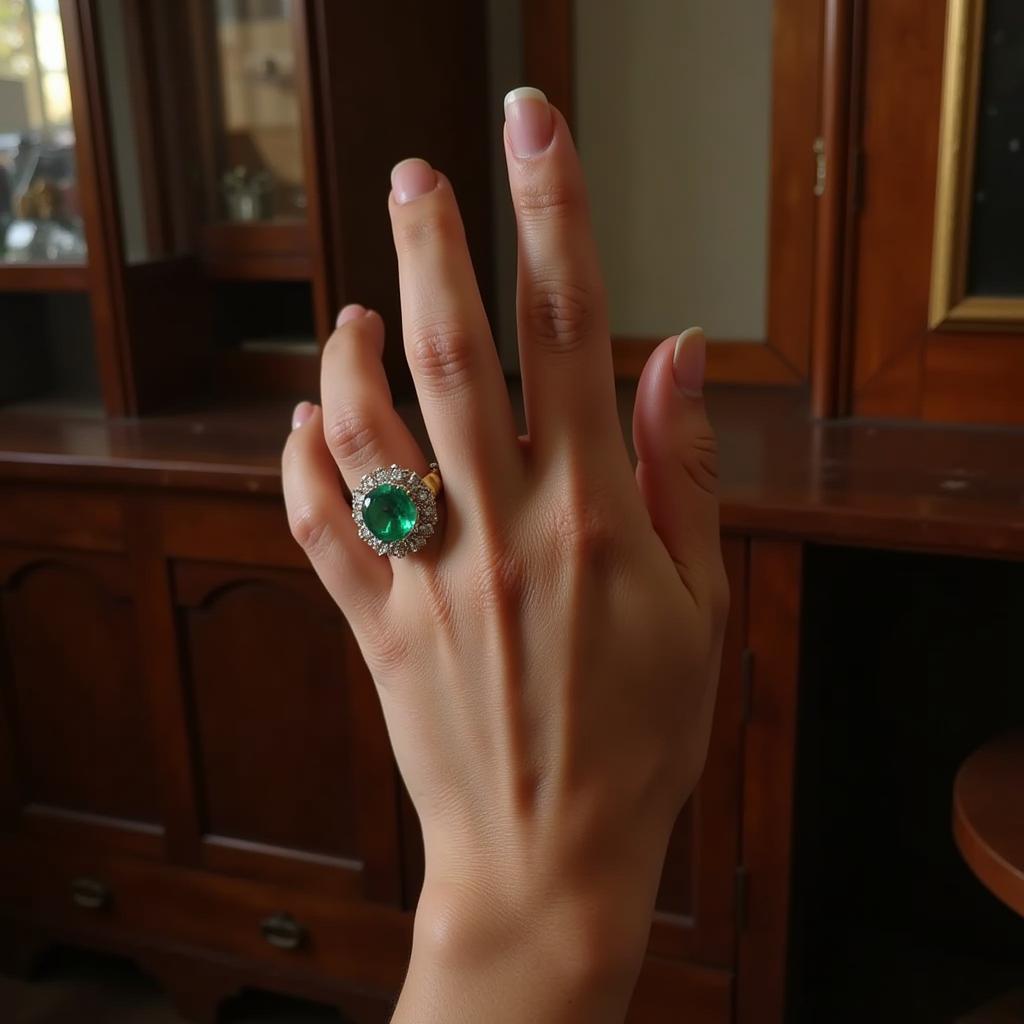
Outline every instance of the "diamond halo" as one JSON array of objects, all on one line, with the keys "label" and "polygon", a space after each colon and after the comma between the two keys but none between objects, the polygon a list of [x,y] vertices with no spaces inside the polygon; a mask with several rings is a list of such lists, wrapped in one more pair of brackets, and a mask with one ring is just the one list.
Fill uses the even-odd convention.
[{"label": "diamond halo", "polygon": [[[363,476],[358,485],[352,492],[352,517],[356,524],[359,537],[379,555],[401,558],[421,550],[435,531],[438,518],[437,504],[435,495],[416,472],[392,464],[388,467],[381,467]],[[363,518],[363,501],[369,493],[381,485],[390,485],[398,487],[406,493],[417,509],[417,520],[411,531],[400,540],[391,542],[382,540],[372,533]],[[430,472],[438,472],[437,463],[431,463]]]}]

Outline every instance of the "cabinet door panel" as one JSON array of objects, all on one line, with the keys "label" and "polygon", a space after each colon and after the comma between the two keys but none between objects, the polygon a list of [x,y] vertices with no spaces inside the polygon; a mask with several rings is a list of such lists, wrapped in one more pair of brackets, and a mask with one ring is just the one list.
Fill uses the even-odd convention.
[{"label": "cabinet door panel", "polygon": [[635,989],[625,1024],[677,1024],[684,1021],[688,1024],[728,1024],[732,1019],[732,975],[728,971],[699,967],[677,961],[648,956],[644,963]]},{"label": "cabinet door panel", "polygon": [[280,880],[294,877],[296,861],[329,880],[331,873],[364,874],[363,884],[388,899],[398,899],[395,775],[373,687],[342,616],[311,573],[179,562],[173,576],[194,727],[206,862],[243,872],[251,868]]},{"label": "cabinet door panel", "polygon": [[4,703],[11,740],[17,754],[19,803],[66,813],[92,815],[138,822],[157,821],[157,790],[145,690],[139,681],[134,605],[128,597],[128,566],[118,557],[42,553],[4,549],[0,553],[0,616],[2,623]]}]

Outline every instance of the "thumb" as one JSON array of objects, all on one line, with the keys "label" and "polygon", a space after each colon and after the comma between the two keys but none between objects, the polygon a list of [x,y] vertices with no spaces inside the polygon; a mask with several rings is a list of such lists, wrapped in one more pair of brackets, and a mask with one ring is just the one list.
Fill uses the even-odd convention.
[{"label": "thumb", "polygon": [[676,565],[682,579],[698,604],[719,605],[727,591],[722,563],[719,522],[717,442],[706,414],[703,389],[707,342],[701,328],[691,328],[677,338],[666,339],[650,356],[638,384],[633,423],[634,445],[638,460],[637,482],[654,527]]}]

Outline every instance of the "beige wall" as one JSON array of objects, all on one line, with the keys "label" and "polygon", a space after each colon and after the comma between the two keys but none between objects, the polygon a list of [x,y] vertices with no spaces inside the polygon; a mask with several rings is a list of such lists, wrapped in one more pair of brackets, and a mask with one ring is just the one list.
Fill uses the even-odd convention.
[{"label": "beige wall", "polygon": [[[583,155],[610,300],[613,331],[620,336],[663,337],[699,323],[716,339],[763,339],[765,322],[770,134],[772,0],[576,0],[577,138]],[[501,99],[509,88],[530,83],[523,78],[518,3],[489,0],[498,314],[495,331],[507,367],[515,367],[515,230],[510,208],[501,137]]]},{"label": "beige wall", "polygon": [[769,167],[772,5],[770,0],[576,0],[577,135],[590,186],[597,235],[609,290],[613,329],[619,335],[666,336],[698,323],[715,339],[759,339],[764,338]]}]

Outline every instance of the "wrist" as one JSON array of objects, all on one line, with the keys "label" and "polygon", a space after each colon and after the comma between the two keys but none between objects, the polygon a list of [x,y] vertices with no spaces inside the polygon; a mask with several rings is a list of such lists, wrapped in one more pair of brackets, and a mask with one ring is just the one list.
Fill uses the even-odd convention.
[{"label": "wrist", "polygon": [[[478,887],[434,881],[426,883],[417,910],[409,975],[403,1001],[412,994],[430,991],[443,1008],[475,991],[517,991],[517,1011],[508,1019],[569,1024],[623,1020],[648,940],[653,895],[631,889],[628,896],[621,885],[598,891],[550,894],[503,893],[496,897]],[[491,1019],[496,1022],[504,1019],[497,1013]]]}]

